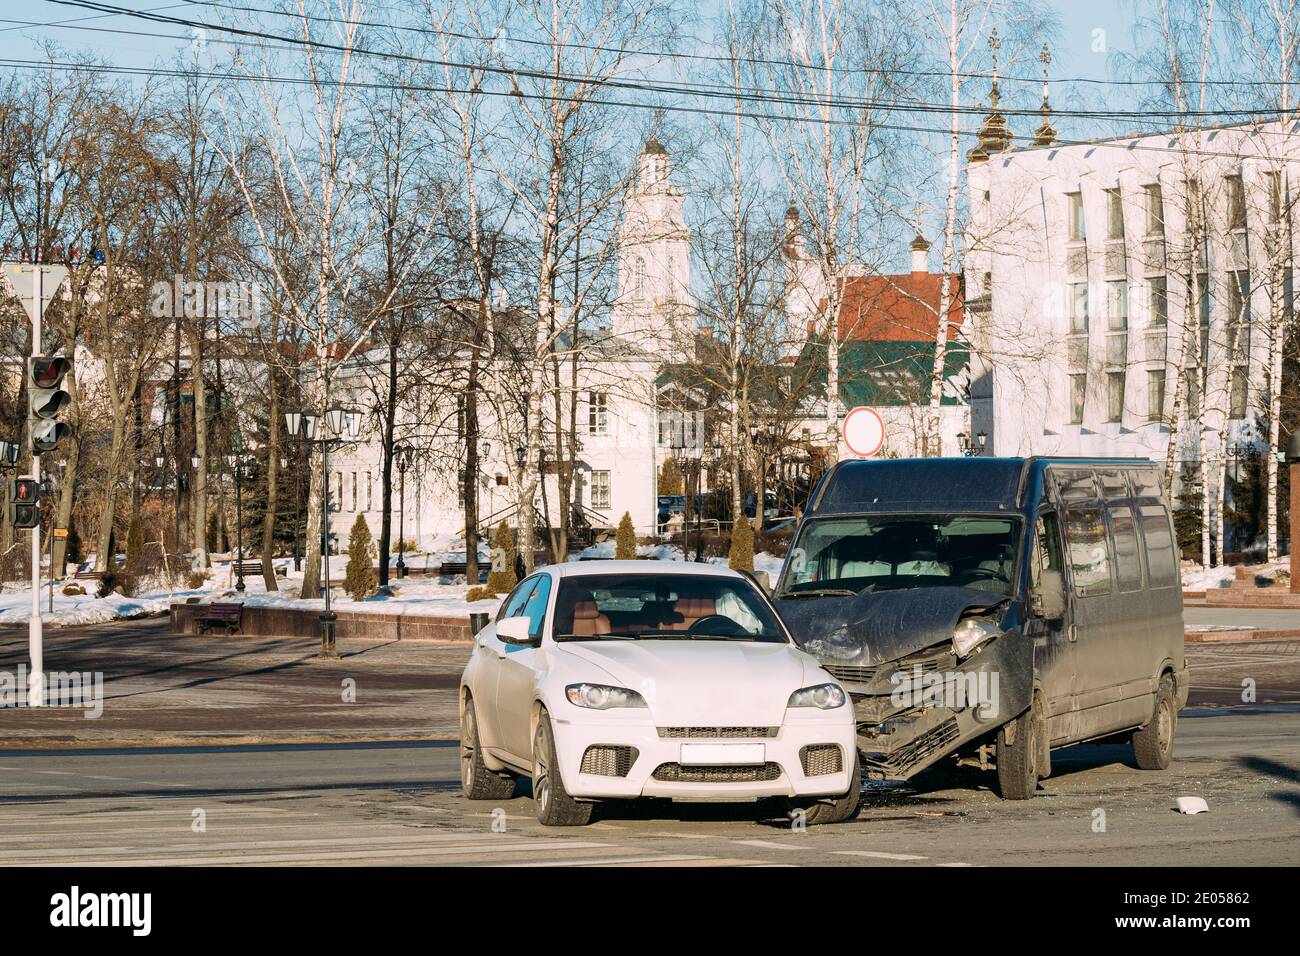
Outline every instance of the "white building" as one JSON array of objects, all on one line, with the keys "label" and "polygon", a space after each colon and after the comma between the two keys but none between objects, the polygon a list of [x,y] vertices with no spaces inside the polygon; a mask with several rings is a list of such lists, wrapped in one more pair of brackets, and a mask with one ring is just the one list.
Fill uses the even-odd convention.
[{"label": "white building", "polygon": [[[657,471],[675,444],[698,445],[700,416],[657,412],[659,372],[694,331],[695,313],[690,303],[690,233],[684,218],[682,190],[672,183],[669,154],[652,138],[639,154],[637,173],[626,201],[618,252],[618,293],[607,328],[593,331],[579,364],[575,411],[579,444],[574,472],[575,503],[592,527],[615,527],[626,511],[641,534],[649,534],[657,523]],[[463,533],[463,450],[460,475],[418,465],[407,472],[406,537],[425,547]],[[494,422],[491,408],[480,407],[479,524],[516,523],[516,447],[522,443],[522,422]],[[345,448],[330,458],[331,490],[342,509],[331,515],[331,530],[342,543],[359,512],[377,535],[382,513],[380,446],[374,441]],[[534,501],[538,513],[557,525],[560,505],[553,450],[554,432],[542,441],[549,455],[543,461],[544,492]],[[347,392],[349,375],[362,376],[362,355],[341,376],[339,392]],[[397,480],[394,476],[393,538],[398,536]],[[446,436],[450,453],[463,446],[463,434]],[[569,397],[564,397],[564,415],[570,414]]]},{"label": "white building", "polygon": [[[1289,309],[1293,231],[1287,224],[1299,141],[1295,122],[1209,129],[1199,133],[1161,133],[1058,146],[1044,102],[1044,125],[1034,142],[1015,149],[995,108],[967,167],[970,216],[964,267],[973,343],[972,430],[985,431],[993,454],[1131,455],[1163,460],[1175,430],[1178,460],[1222,456],[1225,445],[1240,442],[1249,423],[1256,441],[1281,367],[1280,348],[1272,349],[1277,311],[1269,313],[1274,296]],[[1174,409],[1178,367],[1189,367],[1187,394]],[[1194,423],[1204,403],[1204,428],[1188,425],[1190,406]],[[1199,333],[1189,349],[1184,332],[1199,324]]]}]

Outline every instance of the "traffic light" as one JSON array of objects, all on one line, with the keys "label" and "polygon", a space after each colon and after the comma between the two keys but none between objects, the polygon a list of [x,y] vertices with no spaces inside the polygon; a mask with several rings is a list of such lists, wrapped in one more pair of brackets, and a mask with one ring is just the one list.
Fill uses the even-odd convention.
[{"label": "traffic light", "polygon": [[35,356],[28,359],[28,387],[30,399],[29,430],[31,454],[39,455],[53,450],[61,439],[70,434],[71,428],[56,418],[71,400],[71,396],[61,385],[72,366],[71,360],[60,356]]},{"label": "traffic light", "polygon": [[16,529],[29,529],[37,527],[39,523],[39,484],[34,478],[18,478],[7,480],[7,497],[10,526]]}]

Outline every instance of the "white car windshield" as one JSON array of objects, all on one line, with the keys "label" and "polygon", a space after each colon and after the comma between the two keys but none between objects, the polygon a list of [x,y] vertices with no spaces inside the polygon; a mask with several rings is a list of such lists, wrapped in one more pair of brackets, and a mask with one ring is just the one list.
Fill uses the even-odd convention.
[{"label": "white car windshield", "polygon": [[555,611],[554,628],[555,640],[635,640],[642,639],[731,640],[785,643],[787,639],[771,610],[748,581],[712,575],[666,574],[585,575],[561,578]]}]

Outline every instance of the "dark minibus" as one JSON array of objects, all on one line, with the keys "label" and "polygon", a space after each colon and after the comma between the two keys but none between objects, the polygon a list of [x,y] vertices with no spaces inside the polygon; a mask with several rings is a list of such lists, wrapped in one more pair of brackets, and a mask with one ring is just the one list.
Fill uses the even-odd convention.
[{"label": "dark minibus", "polygon": [[842,683],[855,704],[858,745],[867,776],[904,781],[948,755],[962,763],[995,770],[1003,798],[1028,798],[1050,771],[1050,750],[1080,742],[1119,737],[1130,740],[1140,769],[1165,769],[1171,757],[1178,713],[1187,700],[1181,584],[1173,527],[1158,465],[1144,459],[977,458],[841,461],[817,483],[785,561],[773,598],[796,641]]}]

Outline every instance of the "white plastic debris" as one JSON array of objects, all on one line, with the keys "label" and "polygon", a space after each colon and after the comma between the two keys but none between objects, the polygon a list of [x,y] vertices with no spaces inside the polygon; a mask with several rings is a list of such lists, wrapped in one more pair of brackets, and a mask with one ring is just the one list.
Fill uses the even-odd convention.
[{"label": "white plastic debris", "polygon": [[1183,796],[1185,797],[1178,797],[1176,801],[1178,811],[1184,814],[1195,814],[1205,812],[1209,809],[1205,800],[1199,797]]}]

